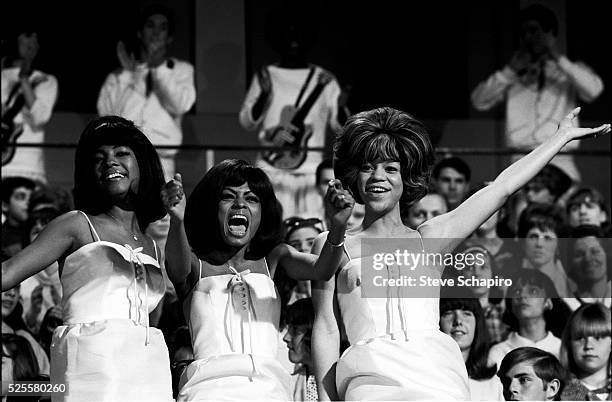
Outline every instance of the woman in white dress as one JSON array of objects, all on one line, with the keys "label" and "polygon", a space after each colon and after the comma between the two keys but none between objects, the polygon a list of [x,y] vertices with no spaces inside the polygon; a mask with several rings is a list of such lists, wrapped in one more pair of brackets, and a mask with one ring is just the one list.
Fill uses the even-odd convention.
[{"label": "woman in white dress", "polygon": [[164,295],[165,287],[159,263],[157,246],[144,232],[148,224],[164,216],[165,210],[157,194],[164,182],[162,169],[155,150],[148,139],[132,122],[116,116],[107,116],[91,120],[81,135],[75,157],[75,186],[74,191],[76,211],[69,212],[50,222],[33,243],[2,265],[2,289],[9,289],[58,260],[63,293],[62,304],[65,324],[55,330],[51,347],[51,383],[65,385],[65,393],[53,394],[53,400],[82,401],[119,401],[123,400],[164,401],[172,400],[170,368],[167,348],[161,331],[149,327],[148,316]]},{"label": "woman in white dress", "polygon": [[[282,242],[281,211],[269,179],[263,171],[242,160],[225,160],[209,170],[186,201],[179,174],[164,186],[162,198],[171,217],[171,223],[166,249],[168,273],[183,303],[191,333],[195,361],[184,370],[179,387],[178,400],[291,400],[289,372],[277,360],[279,336],[280,300],[272,279],[277,269],[284,269],[294,280],[329,279],[334,273],[332,261],[340,258],[340,250],[328,247],[318,260],[315,255],[302,253]],[[352,197],[343,189],[330,186],[327,198],[333,221],[329,237],[337,242],[343,238],[353,204]]]},{"label": "woman in white dress", "polygon": [[[424,125],[409,115],[390,108],[380,108],[352,115],[334,144],[335,177],[351,190],[357,202],[365,204],[365,215],[362,225],[349,233],[344,242],[336,243],[333,239],[331,247],[343,248],[345,254],[334,268],[340,270],[336,278],[313,284],[313,299],[316,315],[313,331],[313,352],[320,399],[372,400],[469,399],[468,376],[459,348],[451,338],[439,331],[439,288],[434,285],[419,291],[426,296],[412,297],[409,292],[417,288],[384,286],[373,289],[372,272],[363,268],[376,258],[376,244],[400,244],[405,251],[416,253],[448,253],[500,208],[507,198],[527,182],[566,144],[576,138],[610,132],[609,124],[592,129],[575,127],[575,119],[580,109],[573,110],[560,124],[556,135],[505,170],[489,185],[475,194],[451,212],[435,217],[413,230],[402,224],[399,205],[408,205],[426,194],[429,171],[434,159],[434,152]],[[336,302],[351,345],[339,359],[339,334],[337,316],[333,311]],[[398,279],[408,271],[397,264],[384,263],[381,272],[387,278]],[[417,264],[416,268],[434,278],[439,277],[442,268]],[[321,251],[319,242],[313,246],[313,254]]]}]

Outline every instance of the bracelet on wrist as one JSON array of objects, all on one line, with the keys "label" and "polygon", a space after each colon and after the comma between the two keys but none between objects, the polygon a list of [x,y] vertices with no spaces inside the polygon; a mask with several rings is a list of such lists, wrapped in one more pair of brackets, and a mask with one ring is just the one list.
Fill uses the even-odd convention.
[{"label": "bracelet on wrist", "polygon": [[345,237],[346,239],[346,235],[345,235],[340,243],[336,244],[332,243],[327,237],[326,242],[333,248],[339,248],[343,246],[345,242],[344,241]]}]

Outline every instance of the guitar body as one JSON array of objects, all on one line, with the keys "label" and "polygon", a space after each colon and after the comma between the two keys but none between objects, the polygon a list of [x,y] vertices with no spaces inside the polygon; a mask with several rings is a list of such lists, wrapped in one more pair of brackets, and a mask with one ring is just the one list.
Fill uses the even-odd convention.
[{"label": "guitar body", "polygon": [[0,132],[1,136],[2,160],[2,166],[8,164],[13,158],[15,154],[16,150],[16,144],[19,137],[23,132],[23,126],[20,124],[15,124],[12,119],[7,121],[3,117],[1,124]]},{"label": "guitar body", "polygon": [[279,125],[266,130],[264,137],[264,145],[283,147],[293,147],[296,149],[288,150],[272,150],[263,152],[263,159],[268,163],[276,168],[289,170],[297,168],[302,165],[305,160],[308,152],[302,148],[306,147],[309,140],[312,135],[312,129],[310,125],[306,125],[293,121],[298,110],[290,105],[286,105],[281,112],[281,120]]},{"label": "guitar body", "polygon": [[[1,125],[0,132],[1,136],[2,158],[2,166],[8,164],[13,158],[15,154],[17,140],[23,132],[23,124],[15,123],[14,119],[25,105],[25,98],[23,94],[20,90],[17,83],[11,96],[9,96],[9,102],[12,97],[12,104],[7,105],[3,110],[1,121]],[[40,76],[32,80],[30,84],[34,88],[39,84],[47,80],[46,76]]]}]

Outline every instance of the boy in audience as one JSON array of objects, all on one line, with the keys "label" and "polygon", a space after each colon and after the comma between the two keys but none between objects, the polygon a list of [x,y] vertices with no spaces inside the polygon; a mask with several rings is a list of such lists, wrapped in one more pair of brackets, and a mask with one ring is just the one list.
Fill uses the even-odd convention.
[{"label": "boy in audience", "polygon": [[554,165],[548,164],[524,186],[523,190],[525,194],[528,203],[537,203],[554,204],[570,189],[572,182],[571,178],[561,169]]},{"label": "boy in audience", "polygon": [[9,257],[14,255],[22,249],[22,244],[24,237],[25,225],[28,219],[28,207],[30,196],[35,187],[35,183],[31,180],[23,177],[10,177],[2,180],[2,212],[3,216],[2,229],[2,252]]},{"label": "boy in audience", "polygon": [[566,321],[561,319],[555,320],[552,315],[558,313],[554,309],[553,298],[558,297],[552,282],[545,274],[533,269],[522,269],[512,278],[513,282],[507,294],[505,320],[512,330],[506,340],[491,347],[488,359],[488,365],[496,364],[500,368],[500,363],[506,354],[517,348],[527,346],[539,348],[556,356],[559,355],[561,340],[548,329],[554,323],[551,321]]},{"label": "boy in audience", "polygon": [[533,347],[521,347],[507,354],[502,361],[498,374],[503,386],[504,400],[514,400],[518,401],[527,400],[539,401],[560,400],[560,396],[566,383],[567,373],[556,357],[549,353]]},{"label": "boy in audience", "polygon": [[447,207],[445,198],[435,190],[430,192],[422,198],[410,206],[405,214],[402,214],[404,224],[415,230],[419,225],[436,216],[443,214],[447,212]]},{"label": "boy in audience", "polygon": [[610,223],[608,210],[605,199],[599,191],[591,187],[583,187],[578,189],[568,198],[567,207],[567,219],[570,227],[575,228],[581,225],[594,225],[600,227],[604,233],[609,234]]},{"label": "boy in audience", "polygon": [[432,174],[436,190],[445,198],[448,210],[452,210],[465,200],[469,194],[470,188],[471,169],[465,161],[457,157],[449,157],[442,160],[435,165]]}]

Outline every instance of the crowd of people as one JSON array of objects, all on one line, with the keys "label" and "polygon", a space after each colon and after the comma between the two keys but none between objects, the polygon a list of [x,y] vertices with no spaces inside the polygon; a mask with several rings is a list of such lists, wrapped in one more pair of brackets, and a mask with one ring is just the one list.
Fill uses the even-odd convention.
[{"label": "crowd of people", "polygon": [[[108,75],[97,101],[99,115],[82,130],[75,155],[73,192],[46,181],[42,149],[14,147],[15,140],[44,143],[44,129],[58,94],[58,80],[34,68],[38,47],[36,30],[28,28],[17,36],[13,55],[3,59],[2,82],[2,399],[14,400],[7,386],[20,380],[65,385],[51,396],[53,401],[214,400],[608,400],[612,398],[611,227],[608,200],[598,189],[585,184],[571,157],[557,153],[610,132],[610,124],[581,129],[576,100],[591,101],[603,90],[600,78],[583,63],[572,63],[554,44],[559,27],[553,12],[536,4],[521,11],[521,45],[506,67],[476,87],[471,97],[475,108],[484,109],[506,100],[507,145],[530,151],[487,182],[473,183],[471,166],[456,155],[437,160],[426,126],[410,114],[387,106],[352,114],[347,107],[347,92],[330,72],[307,61],[314,42],[306,27],[296,23],[270,29],[268,36],[281,61],[256,71],[238,116],[244,129],[257,131],[262,144],[272,146],[253,163],[236,159],[224,160],[205,173],[189,195],[175,166],[175,151],[155,146],[182,144],[181,117],[193,106],[196,94],[193,65],[167,55],[174,27],[171,10],[155,4],[146,8],[138,25],[138,52],[117,43],[118,70]],[[384,262],[385,287],[372,288],[369,268],[378,253],[396,245],[413,254],[452,255],[454,259],[414,270],[436,281],[422,293],[393,283],[412,273],[398,262]],[[301,151],[300,146],[326,146],[326,130],[334,131],[332,158]],[[469,287],[447,285],[471,279]]]}]

